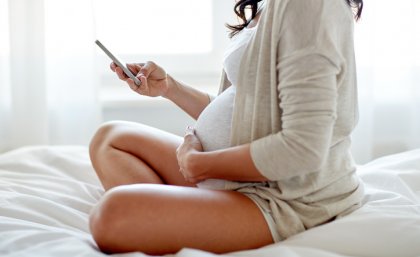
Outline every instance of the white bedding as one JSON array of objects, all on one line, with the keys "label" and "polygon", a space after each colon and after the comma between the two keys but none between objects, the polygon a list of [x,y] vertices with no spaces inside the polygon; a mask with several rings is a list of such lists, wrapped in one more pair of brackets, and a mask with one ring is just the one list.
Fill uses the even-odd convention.
[{"label": "white bedding", "polygon": [[[88,214],[92,206],[96,203],[103,193],[98,180],[91,167],[86,148],[76,146],[56,147],[47,146],[24,148],[0,155],[0,256],[73,256],[106,256],[97,250],[88,230]],[[365,183],[367,194],[362,208],[348,216],[326,225],[320,226],[295,236],[283,242],[256,250],[227,254],[223,256],[242,256],[257,257],[270,256],[301,257],[305,256],[316,257],[368,256],[386,257],[420,256],[420,149],[379,159],[359,168],[359,173]],[[216,255],[190,249],[185,249],[173,256],[181,257],[188,256],[203,257]],[[147,256],[140,253],[132,253],[114,256]]]}]

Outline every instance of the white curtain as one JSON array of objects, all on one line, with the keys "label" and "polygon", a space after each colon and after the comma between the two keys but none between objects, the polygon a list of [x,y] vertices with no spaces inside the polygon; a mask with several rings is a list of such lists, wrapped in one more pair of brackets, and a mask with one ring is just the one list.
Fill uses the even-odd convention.
[{"label": "white curtain", "polygon": [[94,21],[91,1],[83,0],[0,0],[0,33],[1,37],[0,50],[0,137],[0,150],[6,150],[28,145],[51,144],[88,144],[91,137],[100,122],[96,75],[94,67]]},{"label": "white curtain", "polygon": [[361,20],[356,26],[356,55],[358,67],[358,79],[360,110],[360,117],[359,124],[353,136],[353,153],[359,163],[364,163],[374,158],[385,155],[408,150],[420,147],[420,0],[365,0],[365,9]]}]

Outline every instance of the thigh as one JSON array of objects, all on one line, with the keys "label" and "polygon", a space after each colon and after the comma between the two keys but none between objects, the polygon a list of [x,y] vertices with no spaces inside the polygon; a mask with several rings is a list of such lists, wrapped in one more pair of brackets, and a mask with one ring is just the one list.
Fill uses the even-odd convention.
[{"label": "thigh", "polygon": [[114,123],[112,130],[109,131],[110,145],[117,149],[128,153],[140,159],[156,172],[159,177],[167,184],[171,185],[190,186],[195,186],[193,183],[187,182],[179,171],[179,167],[176,155],[176,150],[183,141],[182,137],[151,127],[142,124],[131,122],[122,122]]},{"label": "thigh", "polygon": [[139,251],[151,254],[164,254],[176,252],[185,247],[220,253],[249,249],[253,249],[273,243],[272,237],[268,226],[262,213],[252,200],[240,193],[232,191],[220,191],[162,185],[133,185],[116,188],[110,191],[103,199],[91,217],[91,226],[93,235],[101,249],[110,252],[118,252]]}]

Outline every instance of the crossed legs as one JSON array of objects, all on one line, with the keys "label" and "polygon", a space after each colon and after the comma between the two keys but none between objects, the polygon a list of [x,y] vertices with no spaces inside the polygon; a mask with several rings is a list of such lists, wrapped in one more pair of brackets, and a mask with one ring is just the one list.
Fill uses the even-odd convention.
[{"label": "crossed legs", "polygon": [[114,122],[103,125],[94,136],[90,148],[90,154],[93,165],[104,187],[107,191],[96,207],[91,211],[90,226],[93,237],[102,251],[110,253],[140,251],[149,254],[162,254],[174,253],[185,247],[193,248],[218,253],[257,248],[273,242],[268,226],[263,215],[253,201],[238,192],[197,189],[194,184],[186,182],[179,171],[175,150],[183,142],[182,138],[141,124],[126,122]]}]

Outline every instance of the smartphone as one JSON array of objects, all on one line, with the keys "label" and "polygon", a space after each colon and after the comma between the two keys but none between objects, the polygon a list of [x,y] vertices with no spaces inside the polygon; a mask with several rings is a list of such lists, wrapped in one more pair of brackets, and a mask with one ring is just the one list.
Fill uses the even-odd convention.
[{"label": "smartphone", "polygon": [[138,86],[142,85],[141,84],[141,81],[135,76],[132,73],[126,66],[121,63],[121,61],[112,54],[99,40],[96,40],[95,42],[105,53],[118,67],[120,67],[129,78],[133,79],[134,83]]}]

